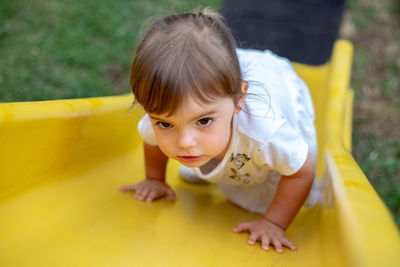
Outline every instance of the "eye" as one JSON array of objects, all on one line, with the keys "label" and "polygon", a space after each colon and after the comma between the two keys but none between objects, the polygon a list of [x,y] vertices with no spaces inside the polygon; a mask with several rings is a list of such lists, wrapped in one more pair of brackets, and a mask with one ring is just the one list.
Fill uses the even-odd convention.
[{"label": "eye", "polygon": [[157,122],[156,125],[158,125],[159,128],[164,129],[162,130],[168,129],[172,127],[172,124],[165,122]]},{"label": "eye", "polygon": [[200,126],[208,126],[212,123],[213,119],[209,118],[203,118],[199,120],[198,119],[197,124]]}]

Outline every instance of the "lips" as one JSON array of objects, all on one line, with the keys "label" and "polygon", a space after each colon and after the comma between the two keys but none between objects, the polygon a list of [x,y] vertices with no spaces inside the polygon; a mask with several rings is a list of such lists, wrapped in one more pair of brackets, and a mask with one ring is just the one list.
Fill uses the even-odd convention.
[{"label": "lips", "polygon": [[198,161],[203,157],[201,156],[179,156],[177,157],[181,162],[185,162],[189,163]]}]

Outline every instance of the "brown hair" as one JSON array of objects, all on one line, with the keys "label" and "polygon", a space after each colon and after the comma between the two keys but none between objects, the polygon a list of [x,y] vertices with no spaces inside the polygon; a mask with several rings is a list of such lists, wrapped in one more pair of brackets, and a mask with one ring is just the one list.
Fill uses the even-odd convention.
[{"label": "brown hair", "polygon": [[222,16],[207,9],[194,12],[168,16],[152,24],[148,29],[138,44],[135,58],[132,65],[130,83],[136,102],[142,105],[147,113],[172,115],[186,97],[191,96],[200,101],[208,103],[219,97],[231,96],[234,100],[241,92],[242,77],[235,48],[236,44],[228,27],[224,24]]}]

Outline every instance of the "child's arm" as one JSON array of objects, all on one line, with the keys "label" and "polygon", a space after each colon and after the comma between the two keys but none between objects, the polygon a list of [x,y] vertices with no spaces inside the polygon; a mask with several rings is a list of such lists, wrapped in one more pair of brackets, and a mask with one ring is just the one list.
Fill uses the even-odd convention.
[{"label": "child's arm", "polygon": [[133,184],[124,186],[119,189],[123,192],[130,191],[135,191],[134,197],[139,200],[151,202],[152,201],[165,196],[166,195],[170,198],[171,202],[175,200],[175,194],[173,190],[165,183],[165,175],[168,158],[159,148],[158,146],[154,146],[144,143],[145,169],[146,175],[146,179],[137,184]]},{"label": "child's arm", "polygon": [[314,177],[314,166],[310,155],[308,155],[307,159],[303,166],[295,174],[288,176],[282,176],[275,196],[270,206],[264,215],[266,219],[281,227],[281,228],[286,230],[300,209],[307,197],[312,185]]},{"label": "child's arm", "polygon": [[269,250],[269,245],[272,244],[277,252],[283,252],[282,245],[288,247],[293,250],[297,248],[285,237],[284,232],[296,215],[303,204],[311,188],[314,177],[314,165],[309,154],[303,166],[295,174],[288,176],[282,176],[275,196],[271,204],[264,215],[262,219],[254,221],[239,224],[232,231],[237,232],[250,231],[250,236],[248,240],[248,244],[253,245],[258,241],[261,241],[263,250]]}]

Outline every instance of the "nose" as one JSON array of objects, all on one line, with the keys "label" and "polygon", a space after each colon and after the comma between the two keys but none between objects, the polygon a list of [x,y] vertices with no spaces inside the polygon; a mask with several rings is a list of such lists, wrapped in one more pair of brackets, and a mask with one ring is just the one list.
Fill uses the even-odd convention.
[{"label": "nose", "polygon": [[190,131],[186,130],[181,133],[179,137],[178,144],[181,149],[189,149],[195,147],[197,143],[195,134]]}]

